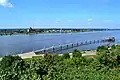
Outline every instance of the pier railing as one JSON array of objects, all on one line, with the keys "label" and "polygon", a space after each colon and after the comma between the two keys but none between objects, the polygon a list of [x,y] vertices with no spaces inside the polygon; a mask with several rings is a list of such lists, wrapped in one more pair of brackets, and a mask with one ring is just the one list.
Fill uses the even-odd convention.
[{"label": "pier railing", "polygon": [[44,48],[39,50],[33,51],[37,54],[46,53],[51,52],[49,53],[54,53],[59,51],[66,50],[71,48],[78,47],[84,45],[92,44],[104,42],[114,42],[115,40],[115,38],[113,37],[108,37],[110,38],[106,38],[101,40],[90,40],[79,42],[66,44],[56,46],[52,46],[47,48]]}]

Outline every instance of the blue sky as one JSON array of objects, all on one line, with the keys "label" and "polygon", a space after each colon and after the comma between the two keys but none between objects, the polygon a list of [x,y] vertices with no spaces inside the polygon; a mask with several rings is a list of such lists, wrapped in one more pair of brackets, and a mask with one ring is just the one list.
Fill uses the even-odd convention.
[{"label": "blue sky", "polygon": [[32,26],[36,28],[51,28],[49,27],[56,28],[119,28],[120,24],[120,0],[0,0],[0,28],[27,28],[30,26]]}]

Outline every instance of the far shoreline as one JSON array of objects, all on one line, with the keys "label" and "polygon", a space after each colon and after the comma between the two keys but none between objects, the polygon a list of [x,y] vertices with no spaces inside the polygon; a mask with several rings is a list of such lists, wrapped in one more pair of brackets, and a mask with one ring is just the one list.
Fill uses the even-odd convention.
[{"label": "far shoreline", "polygon": [[47,34],[68,34],[81,33],[94,32],[104,32],[102,31],[87,31],[85,32],[75,32],[63,33],[44,33],[46,32],[42,33],[31,33],[25,34],[27,33],[21,33],[9,34],[3,34],[1,35],[0,33],[0,37],[3,36],[12,36],[16,35],[14,36],[19,35],[34,35]]},{"label": "far shoreline", "polygon": [[30,27],[31,28],[25,28],[21,29],[23,28],[19,29],[0,29],[0,36],[5,36],[18,35],[23,34],[21,35],[25,35],[40,34],[48,34],[63,33],[73,33],[88,32],[94,32],[105,31],[109,31],[120,30],[120,29],[101,29],[87,28],[34,28],[34,29]]},{"label": "far shoreline", "polygon": [[[83,32],[71,32],[67,33],[31,33],[25,34],[27,33],[21,33],[9,34],[0,34],[0,36],[6,36],[19,35],[33,35],[46,34],[66,34],[79,33],[85,33]],[[88,32],[98,32],[96,31],[85,31]]]}]

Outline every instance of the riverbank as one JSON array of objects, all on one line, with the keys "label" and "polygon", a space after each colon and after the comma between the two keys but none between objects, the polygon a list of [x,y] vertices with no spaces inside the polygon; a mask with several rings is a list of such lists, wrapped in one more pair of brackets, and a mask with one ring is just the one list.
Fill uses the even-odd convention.
[{"label": "riverbank", "polygon": [[[3,33],[2,35],[0,32],[0,36],[6,36],[19,35],[31,35],[44,34],[59,34],[57,33],[48,33],[42,32],[44,33],[16,33],[12,34],[6,33],[8,34]],[[69,34],[76,33],[80,33],[78,32],[70,32],[68,33],[61,33],[64,34]],[[90,31],[89,30],[89,32],[90,32]],[[91,32],[92,32],[92,31],[91,30]]]},{"label": "riverbank", "polygon": [[0,36],[9,35],[16,35],[23,34],[27,35],[32,34],[43,34],[56,33],[73,33],[80,32],[84,32],[97,31],[95,30],[91,29],[93,30],[89,29],[59,29],[55,28],[45,29],[35,29],[29,28],[31,29],[0,29]]},{"label": "riverbank", "polygon": [[32,29],[33,28],[30,28],[26,29],[0,29],[0,36],[9,35],[16,35],[23,34],[27,35],[32,34],[43,34],[56,33],[70,33],[83,32],[87,32],[100,31],[104,31],[113,30],[111,29],[89,29],[85,28],[87,29],[82,28],[84,29],[80,29],[72,28],[74,29],[70,28],[61,28],[63,29],[59,28],[44,28],[36,29],[38,28]]}]

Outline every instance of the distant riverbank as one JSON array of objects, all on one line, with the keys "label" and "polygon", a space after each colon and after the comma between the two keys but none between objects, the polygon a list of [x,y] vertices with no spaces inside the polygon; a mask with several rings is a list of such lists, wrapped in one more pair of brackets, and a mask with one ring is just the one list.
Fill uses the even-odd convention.
[{"label": "distant riverbank", "polygon": [[[26,35],[39,34],[51,34],[60,33],[58,32],[45,32],[39,33],[40,32],[36,33],[0,33],[0,36],[5,36],[18,35]],[[61,32],[64,33],[80,33],[78,32]],[[91,31],[81,31],[84,32],[93,32]]]},{"label": "distant riverbank", "polygon": [[[5,36],[18,35],[28,35],[41,34],[56,34],[54,33],[48,33],[42,32],[44,33],[0,33],[0,36]],[[80,33],[78,32],[67,32],[70,33]],[[86,32],[88,32],[87,30]],[[90,32],[90,31],[89,30],[89,32]],[[67,34],[67,33],[66,32],[66,34]]]},{"label": "distant riverbank", "polygon": [[70,28],[62,28],[64,29],[56,28],[50,28],[46,29],[48,28],[44,29],[34,29],[30,27],[31,28],[25,29],[0,29],[0,36],[9,35],[16,35],[23,34],[27,35],[34,34],[43,34],[56,33],[73,33],[82,32],[86,32],[99,31],[104,31],[113,30],[111,29],[78,29],[74,28],[76,29],[72,28],[74,29]]}]

